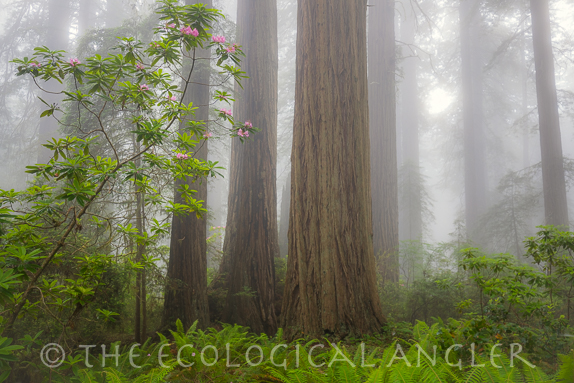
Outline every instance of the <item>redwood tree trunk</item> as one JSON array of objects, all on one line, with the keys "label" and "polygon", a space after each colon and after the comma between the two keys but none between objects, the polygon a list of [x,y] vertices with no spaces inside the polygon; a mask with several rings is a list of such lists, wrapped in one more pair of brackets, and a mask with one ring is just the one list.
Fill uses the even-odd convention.
[{"label": "redwood tree trunk", "polygon": [[280,257],[285,257],[288,253],[288,238],[289,216],[290,204],[291,182],[291,174],[289,173],[284,187],[282,192],[281,211],[279,233],[279,241]]},{"label": "redwood tree trunk", "polygon": [[543,187],[546,224],[560,226],[567,228],[569,224],[562,149],[561,137],[555,79],[554,58],[552,48],[551,33],[548,0],[531,0],[532,29],[535,64],[541,150]]},{"label": "redwood tree trunk", "polygon": [[[174,216],[172,220],[172,231],[170,247],[170,256],[167,275],[168,283],[165,296],[163,322],[164,326],[172,326],[178,318],[186,328],[198,320],[198,328],[206,328],[209,323],[209,313],[207,295],[207,263],[206,222],[204,218],[198,218],[194,213],[186,216]],[[183,101],[186,105],[192,101],[197,107],[194,119],[200,121],[207,121],[209,117],[209,106],[210,96],[209,85],[210,67],[209,63],[210,51],[197,49],[196,54],[196,60],[192,77]],[[187,182],[191,189],[198,191],[193,198],[203,201],[207,201],[207,179],[196,182],[188,178]],[[195,158],[206,160],[208,155],[208,150],[206,141],[201,141],[196,148]],[[182,181],[176,181],[174,203],[182,203],[182,197],[177,191]],[[211,8],[211,1],[201,1],[207,8]],[[184,131],[185,121],[180,126],[180,130]],[[194,0],[186,4],[196,4]]]},{"label": "redwood tree trunk", "polygon": [[314,337],[329,333],[340,337],[378,332],[384,322],[376,286],[375,263],[372,238],[369,132],[367,79],[366,0],[299,0],[298,5],[298,20],[295,111],[293,137],[288,269],[282,311],[282,326],[288,339],[303,335]]},{"label": "redwood tree trunk", "polygon": [[369,75],[369,109],[371,158],[372,216],[373,244],[374,252],[384,282],[398,282],[399,273],[398,252],[399,243],[397,151],[396,142],[396,116],[395,59],[396,55],[394,21],[394,0],[375,0],[370,2],[369,13],[368,65]]},{"label": "redwood tree trunk", "polygon": [[465,181],[465,204],[466,228],[469,238],[473,239],[480,216],[486,210],[486,170],[485,141],[483,129],[483,98],[482,73],[483,69],[480,45],[480,0],[461,0],[460,7],[462,80],[463,106]]},{"label": "redwood tree trunk", "polygon": [[[71,18],[70,11],[71,7],[70,0],[50,0],[48,6],[48,15],[47,26],[49,31],[44,44],[53,50],[68,50],[69,44],[69,32]],[[39,150],[37,159],[39,163],[47,163],[53,155],[52,151],[42,146],[47,141],[54,137],[58,137],[58,131],[59,125],[57,121],[54,117],[45,117],[40,119],[39,134]],[[61,104],[62,96],[57,94],[46,94],[41,97],[49,104]],[[51,80],[43,87],[51,92],[61,92],[64,86],[56,81]],[[47,108],[42,103],[42,110]]]},{"label": "redwood tree trunk", "polygon": [[422,200],[419,152],[419,107],[420,103],[417,78],[419,58],[412,47],[415,43],[415,32],[417,27],[415,11],[407,5],[401,24],[401,41],[406,45],[403,49],[402,69],[403,79],[400,89],[401,93],[401,118],[403,163],[401,167],[401,200],[400,239],[405,240],[422,240]]},{"label": "redwood tree trunk", "polygon": [[243,81],[243,90],[236,85],[235,92],[234,116],[237,123],[248,121],[261,130],[244,143],[235,137],[232,144],[227,224],[223,250],[225,259],[221,271],[225,273],[225,283],[227,294],[222,321],[248,326],[254,332],[271,334],[276,331],[277,323],[274,305],[275,287],[274,272],[274,259],[278,254],[276,169],[277,147],[277,81],[278,59],[277,30],[277,8],[275,0],[238,0],[237,32],[237,40],[247,56],[240,65],[250,78]]}]

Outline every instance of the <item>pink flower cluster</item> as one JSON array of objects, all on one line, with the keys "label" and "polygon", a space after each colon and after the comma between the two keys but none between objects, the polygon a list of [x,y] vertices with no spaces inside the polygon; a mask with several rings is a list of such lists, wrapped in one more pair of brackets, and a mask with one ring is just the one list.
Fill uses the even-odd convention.
[{"label": "pink flower cluster", "polygon": [[247,129],[244,131],[240,128],[237,133],[239,137],[240,136],[246,138],[250,137],[249,136],[249,131]]},{"label": "pink flower cluster", "polygon": [[81,64],[81,62],[76,58],[72,58],[69,60],[69,64],[73,67],[74,67],[79,64]]},{"label": "pink flower cluster", "polygon": [[177,153],[176,158],[182,160],[188,159],[190,157],[187,154]]},{"label": "pink flower cluster", "polygon": [[148,91],[149,89],[149,88],[146,84],[142,84],[141,86],[140,84],[139,90],[142,91]]},{"label": "pink flower cluster", "polygon": [[185,35],[191,35],[195,37],[197,37],[199,34],[198,30],[196,28],[192,29],[190,28],[192,27],[188,26],[180,29],[180,32]]},{"label": "pink flower cluster", "polygon": [[176,27],[175,23],[171,23],[166,26],[169,28],[175,28]]},{"label": "pink flower cluster", "polygon": [[232,116],[232,112],[231,109],[221,109],[220,112],[221,113],[228,116]]},{"label": "pink flower cluster", "polygon": [[253,127],[252,123],[250,121],[246,121],[245,123],[245,127],[249,129],[252,129]]},{"label": "pink flower cluster", "polygon": [[137,65],[136,63],[136,69],[140,71],[144,70],[144,68],[143,64],[138,63]]},{"label": "pink flower cluster", "polygon": [[42,65],[41,64],[32,62],[31,64],[30,62],[30,66],[36,68],[40,68]]},{"label": "pink flower cluster", "polygon": [[230,53],[234,53],[236,52],[236,48],[237,48],[236,44],[235,44],[228,46],[226,49],[227,52]]},{"label": "pink flower cluster", "polygon": [[226,39],[225,36],[212,36],[212,40],[217,43],[225,43]]},{"label": "pink flower cluster", "polygon": [[207,139],[208,138],[210,138],[214,135],[210,132],[207,132],[202,136]]}]

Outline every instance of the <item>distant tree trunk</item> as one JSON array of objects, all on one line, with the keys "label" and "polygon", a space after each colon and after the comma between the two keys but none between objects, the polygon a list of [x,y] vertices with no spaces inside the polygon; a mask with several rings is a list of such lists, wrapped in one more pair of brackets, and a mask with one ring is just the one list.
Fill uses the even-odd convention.
[{"label": "distant tree trunk", "polygon": [[[186,216],[174,216],[172,220],[172,232],[170,246],[170,256],[167,274],[168,284],[165,295],[163,319],[163,326],[172,327],[177,319],[181,320],[185,328],[191,327],[194,321],[198,320],[198,328],[206,328],[209,324],[209,312],[207,296],[207,261],[206,222],[204,218],[198,218],[194,213]],[[209,88],[210,74],[210,51],[197,49],[195,54],[196,60],[191,80],[183,100],[186,104],[193,102],[197,107],[193,119],[197,121],[207,121],[209,117],[209,110],[210,92]],[[194,199],[207,201],[207,180],[194,181],[188,178],[187,182],[192,190],[197,190]],[[206,160],[208,156],[208,147],[206,141],[201,141],[196,148],[195,158]],[[175,195],[174,200],[177,204],[182,202],[181,196],[177,191],[183,181],[177,180],[175,187]],[[212,7],[211,0],[201,2],[188,0],[187,4],[203,3],[208,8]],[[180,128],[182,132],[186,130],[186,121],[182,121]],[[187,72],[192,68],[187,67]]]},{"label": "distant tree trunk", "polygon": [[[106,28],[116,28],[122,25],[122,23],[125,18],[127,14],[125,8],[124,0],[107,0],[106,7]],[[186,2],[188,5],[189,3],[187,0]]]},{"label": "distant tree trunk", "polygon": [[548,0],[531,0],[532,30],[535,62],[541,150],[544,203],[546,224],[568,228],[569,224],[562,149],[554,66]]},{"label": "distant tree trunk", "polygon": [[464,138],[465,209],[467,234],[471,239],[475,237],[475,233],[479,219],[486,209],[486,171],[485,140],[483,128],[483,113],[482,56],[479,42],[480,36],[480,0],[461,0],[460,7],[461,51],[462,77],[463,111]]},{"label": "distant tree trunk", "polygon": [[98,1],[90,0],[79,0],[78,23],[78,36],[80,37],[86,33],[89,29],[93,28],[94,24],[94,19],[95,11],[98,5]]},{"label": "distant tree trunk", "polygon": [[384,282],[398,282],[399,275],[398,252],[399,241],[398,204],[398,187],[396,133],[396,115],[395,62],[396,57],[394,21],[394,0],[371,0],[369,10],[368,77],[370,136],[373,240],[374,253]]},{"label": "distant tree trunk", "polygon": [[288,253],[288,238],[289,216],[291,185],[291,173],[289,173],[285,184],[282,192],[281,211],[279,231],[279,246],[280,250],[279,255],[281,257],[285,257]]},{"label": "distant tree trunk", "polygon": [[418,72],[418,58],[414,47],[415,41],[415,33],[417,26],[415,13],[411,7],[407,6],[405,10],[401,25],[401,40],[405,45],[402,49],[403,54],[402,67],[403,80],[400,88],[401,92],[401,119],[403,163],[401,167],[403,180],[402,186],[406,189],[401,191],[401,202],[400,238],[406,240],[421,240],[422,234],[422,213],[420,176],[419,143],[419,106],[420,106],[417,76]]},{"label": "distant tree trunk", "polygon": [[[134,327],[135,337],[134,335],[135,342],[140,343],[144,340],[145,336],[142,336],[143,331],[142,320],[142,316],[145,316],[145,295],[142,294],[145,289],[145,282],[143,276],[143,270],[137,270],[136,273],[135,315],[135,323]],[[136,227],[138,231],[138,235],[142,236],[144,232],[143,222],[144,204],[144,199],[139,187],[136,187]],[[143,258],[144,248],[143,244],[136,244],[136,257],[135,262],[137,263],[142,262]]]},{"label": "distant tree trunk", "polygon": [[378,332],[385,321],[377,292],[372,235],[367,67],[366,14],[367,0],[299,0],[298,5],[298,19],[295,110],[293,141],[288,265],[282,308],[282,326],[289,339],[302,335],[314,337],[332,333],[340,337]]},{"label": "distant tree trunk", "polygon": [[[71,7],[70,0],[50,0],[48,4],[48,16],[47,27],[48,33],[44,44],[53,50],[67,50],[69,43],[69,32],[71,17],[70,11]],[[58,131],[59,125],[56,119],[52,117],[45,117],[40,120],[39,133],[39,140],[38,163],[47,163],[51,157],[53,153],[42,145],[52,138],[58,136]],[[58,92],[62,91],[63,87],[60,83],[52,80],[43,87],[51,92]],[[50,104],[60,104],[63,97],[59,95],[47,94],[42,96],[44,100]]]},{"label": "distant tree trunk", "polygon": [[277,33],[277,8],[275,0],[258,1],[254,0],[239,0],[237,12],[237,40],[247,56],[240,65],[250,78],[242,82],[243,88],[235,86],[234,118],[240,123],[250,120],[254,126],[262,130],[242,144],[236,137],[232,144],[228,213],[223,251],[227,267],[223,267],[226,277],[227,296],[222,318],[226,322],[249,326],[253,332],[272,334],[277,330],[277,320],[274,307],[275,287],[274,259],[278,254],[276,169],[277,149],[277,84],[278,56]]}]

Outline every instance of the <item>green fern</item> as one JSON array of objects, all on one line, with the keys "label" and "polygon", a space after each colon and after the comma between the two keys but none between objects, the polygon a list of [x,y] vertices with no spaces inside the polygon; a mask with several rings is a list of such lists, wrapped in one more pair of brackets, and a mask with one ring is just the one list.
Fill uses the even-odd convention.
[{"label": "green fern", "polygon": [[561,367],[559,371],[558,376],[559,381],[566,382],[574,382],[574,351],[569,355],[560,355],[559,357],[562,363]]}]

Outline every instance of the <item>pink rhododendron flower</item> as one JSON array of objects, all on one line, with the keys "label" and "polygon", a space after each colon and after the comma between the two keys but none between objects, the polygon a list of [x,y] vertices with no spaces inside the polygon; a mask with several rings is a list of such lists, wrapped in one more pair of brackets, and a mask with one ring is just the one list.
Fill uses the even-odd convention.
[{"label": "pink rhododendron flower", "polygon": [[228,116],[232,116],[232,112],[231,109],[221,109],[220,112],[221,113]]},{"label": "pink rhododendron flower", "polygon": [[70,58],[69,63],[72,67],[74,67],[79,64],[81,64],[81,62],[76,58]]},{"label": "pink rhododendron flower", "polygon": [[228,46],[226,49],[227,52],[231,53],[235,53],[236,49],[235,45],[230,45],[232,46]]},{"label": "pink rhododendron flower", "polygon": [[42,65],[38,63],[32,63],[34,62],[30,63],[30,67],[31,66],[35,68],[40,68]]},{"label": "pink rhododendron flower", "polygon": [[225,43],[226,39],[225,40],[225,36],[212,36],[212,40],[217,43]]},{"label": "pink rhododendron flower", "polygon": [[143,64],[138,63],[137,65],[136,63],[136,69],[139,70],[144,70],[144,68]]},{"label": "pink rhododendron flower", "polygon": [[170,96],[172,97],[168,97],[168,100],[172,101],[176,101],[177,100],[176,96]]},{"label": "pink rhododendron flower", "polygon": [[245,123],[245,127],[250,129],[254,127],[253,126],[251,122],[250,121],[246,121]]},{"label": "pink rhododendron flower", "polygon": [[141,84],[139,88],[140,90],[141,91],[145,91],[149,90],[149,88],[146,84],[142,84],[142,86]]},{"label": "pink rhododendron flower", "polygon": [[166,26],[169,28],[175,28],[176,27],[175,23],[171,23]]},{"label": "pink rhododendron flower", "polygon": [[208,132],[204,134],[203,137],[206,138],[210,138],[214,135],[210,132]]},{"label": "pink rhododendron flower", "polygon": [[196,38],[199,34],[198,30],[196,28],[192,29],[190,28],[192,27],[188,26],[180,29],[181,33],[185,35],[192,35]]},{"label": "pink rhododendron flower", "polygon": [[187,159],[190,157],[186,154],[178,153],[176,155],[177,159]]}]

